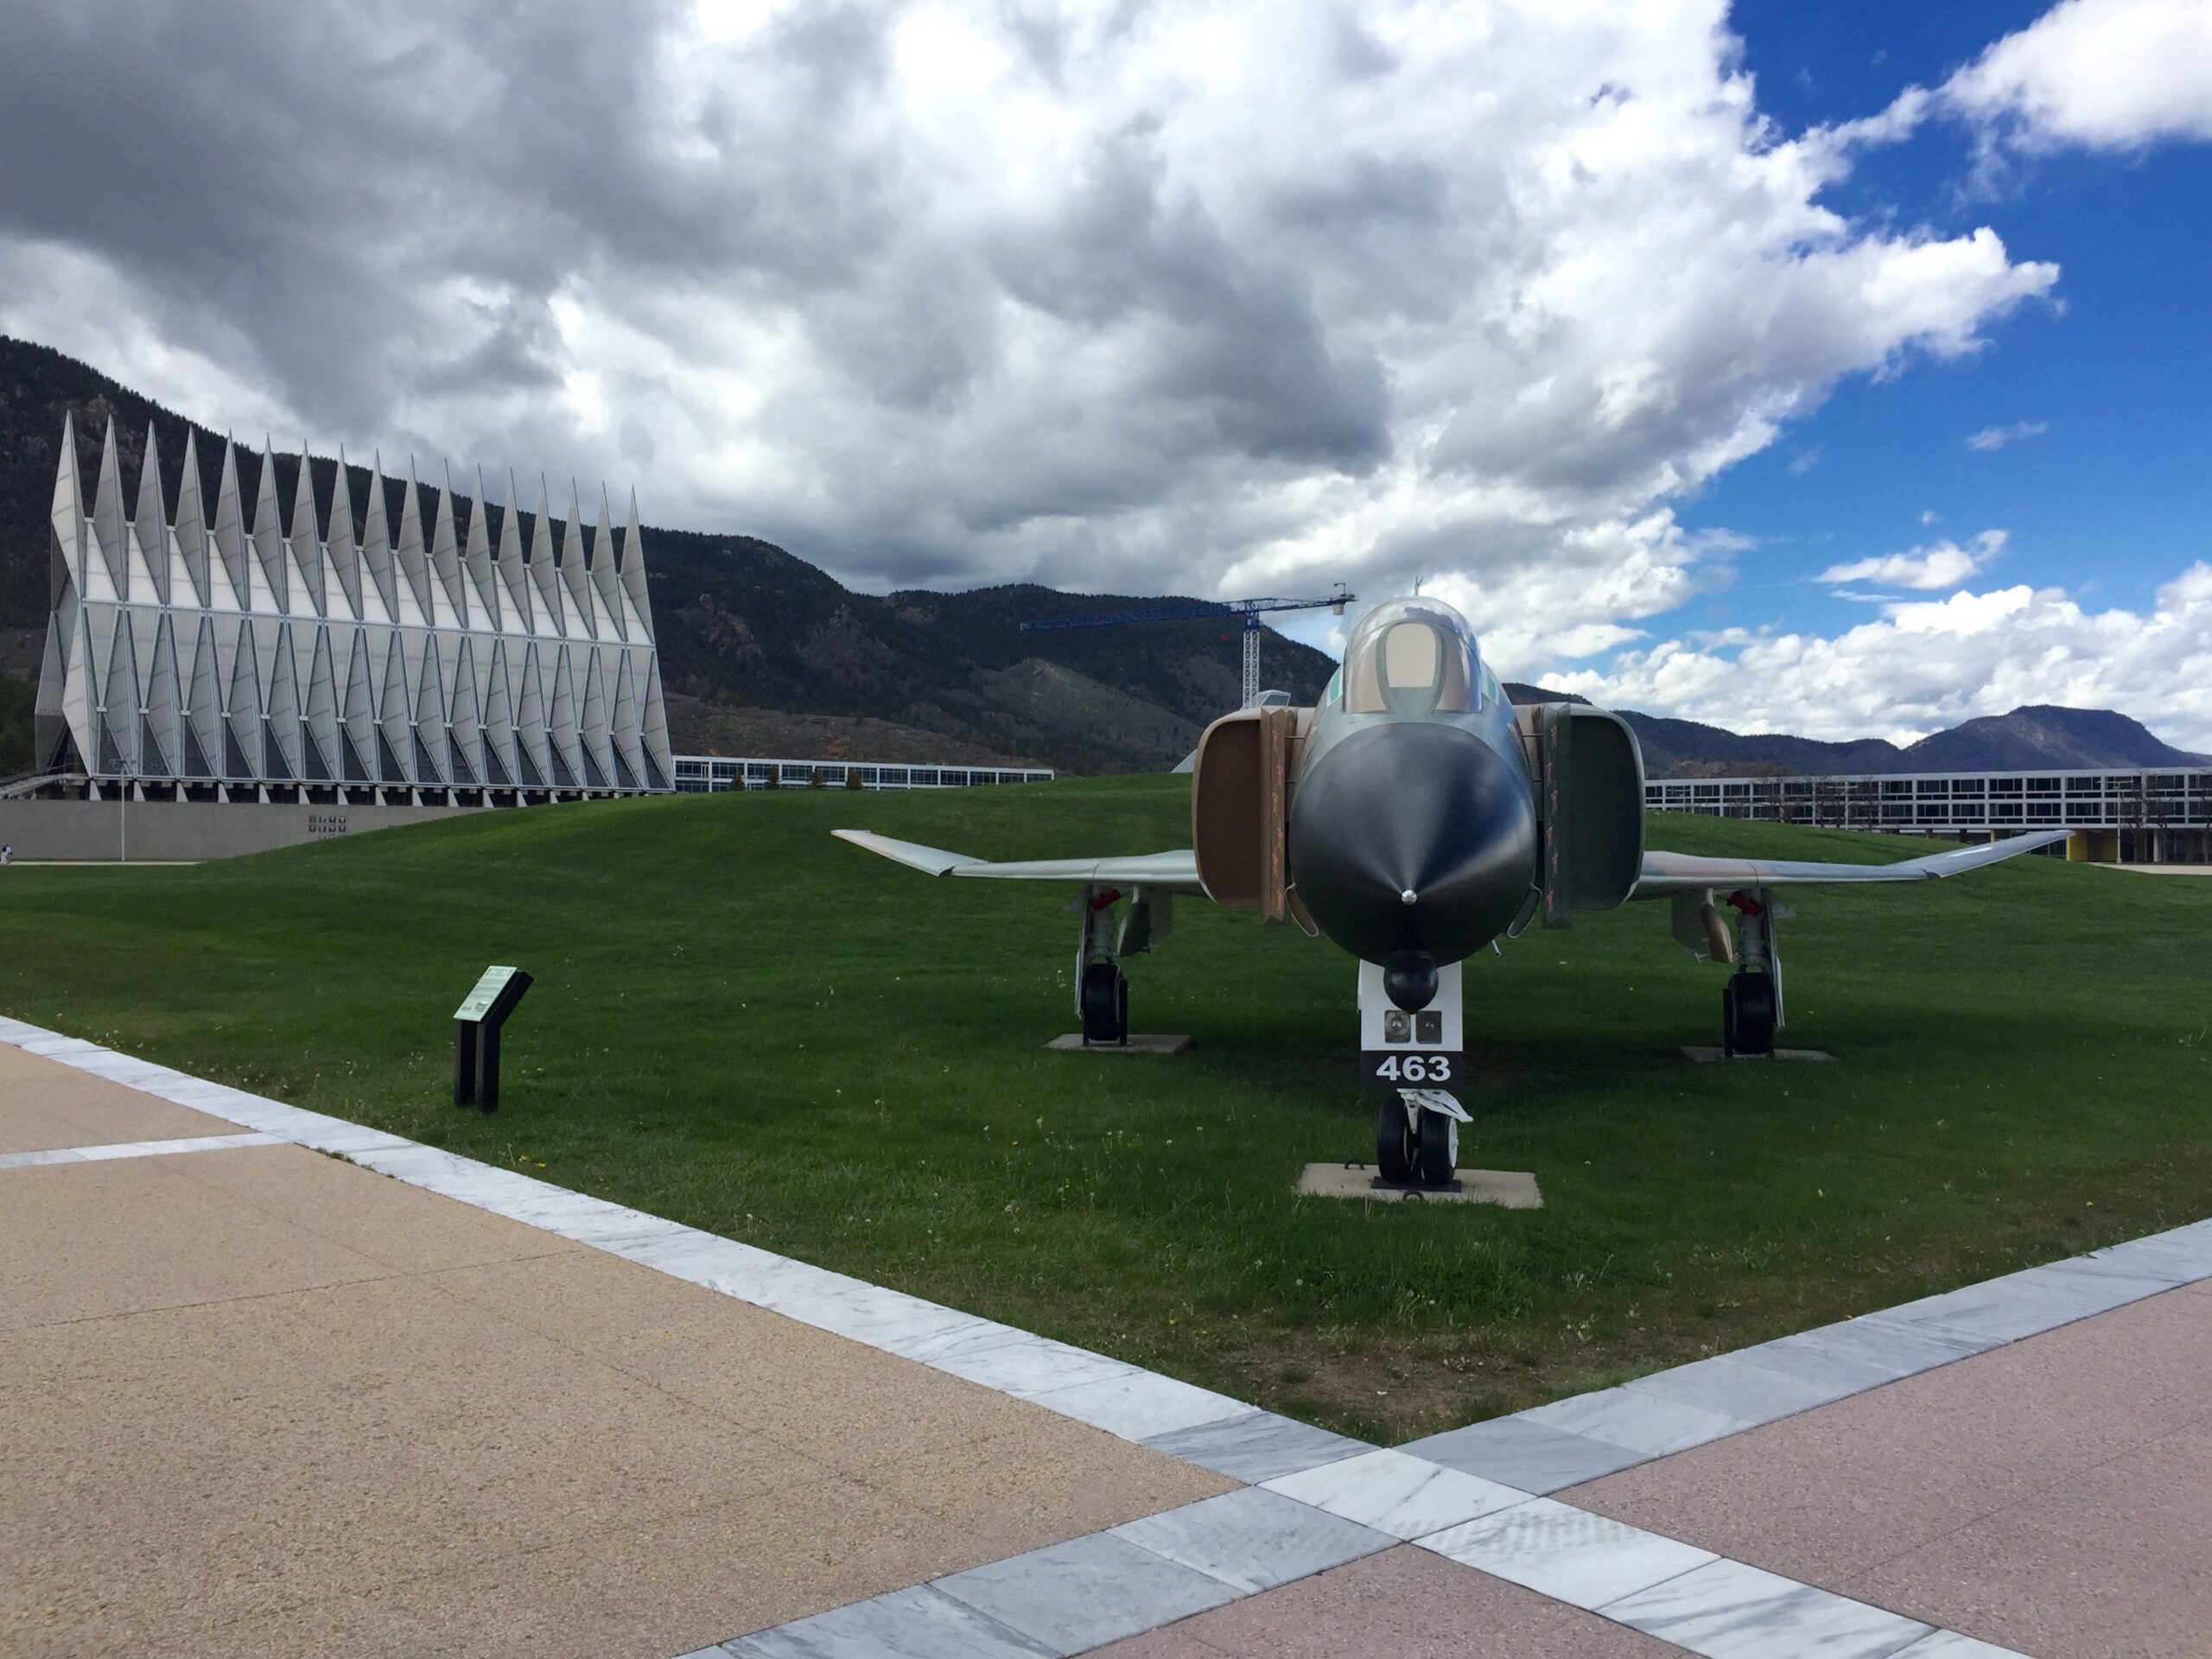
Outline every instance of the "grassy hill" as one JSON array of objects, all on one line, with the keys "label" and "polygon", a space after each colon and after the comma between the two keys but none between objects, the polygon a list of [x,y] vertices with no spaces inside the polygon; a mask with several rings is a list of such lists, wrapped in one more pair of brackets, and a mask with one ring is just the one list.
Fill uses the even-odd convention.
[{"label": "grassy hill", "polygon": [[[1652,904],[1529,936],[1470,964],[1467,1001],[1478,1087],[1463,1163],[1535,1172],[1546,1209],[1361,1205],[1292,1195],[1302,1163],[1369,1156],[1372,1116],[1352,1086],[1352,964],[1326,944],[1186,901],[1161,951],[1133,965],[1137,1028],[1192,1033],[1192,1050],[1165,1060],[1045,1052],[1071,1024],[1069,920],[1056,889],[928,880],[830,839],[845,823],[995,857],[1150,850],[1184,843],[1184,780],[1151,778],[904,796],[834,791],[664,798],[499,813],[194,868],[0,871],[0,1010],[306,1105],[372,1123],[1098,1349],[1324,1422],[1392,1437],[1458,1423],[2212,1211],[2212,994],[2201,970],[2212,884],[2026,859],[1940,885],[1806,894],[1784,929],[1793,1040],[1833,1051],[1836,1065],[1690,1065],[1676,1046],[1715,1039],[1721,971],[1689,963]],[[538,982],[508,1029],[505,1104],[488,1120],[449,1107],[450,1009],[489,961],[520,963]],[[1662,817],[1652,843],[1693,851],[1880,859],[1905,849],[1878,837]]]}]

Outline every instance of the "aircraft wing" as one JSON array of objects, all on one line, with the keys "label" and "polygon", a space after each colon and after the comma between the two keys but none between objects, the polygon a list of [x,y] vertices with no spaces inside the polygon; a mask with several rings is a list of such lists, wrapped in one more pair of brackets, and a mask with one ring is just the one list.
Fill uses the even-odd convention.
[{"label": "aircraft wing", "polygon": [[1892,882],[1942,879],[2010,858],[2065,838],[2069,831],[2055,829],[1894,862],[1869,864],[1703,857],[1669,852],[1647,852],[1632,898],[1647,899],[1703,889],[1749,889],[1797,885]]},{"label": "aircraft wing", "polygon": [[901,841],[862,830],[838,830],[832,832],[836,837],[927,874],[1003,880],[1052,881],[1079,885],[1147,888],[1204,895],[1193,851],[1183,850],[1136,855],[995,862],[971,859],[964,855]]}]

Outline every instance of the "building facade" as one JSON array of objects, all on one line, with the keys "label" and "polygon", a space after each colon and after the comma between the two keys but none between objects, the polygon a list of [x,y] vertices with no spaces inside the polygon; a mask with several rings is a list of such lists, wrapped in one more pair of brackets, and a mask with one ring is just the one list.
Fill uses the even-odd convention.
[{"label": "building facade", "polygon": [[395,531],[381,474],[374,472],[359,529],[342,456],[325,514],[319,516],[311,464],[302,456],[288,516],[280,504],[275,458],[264,449],[251,514],[241,499],[237,452],[226,446],[212,513],[189,434],[174,513],[166,510],[153,431],[129,511],[111,421],[87,511],[73,425],[66,423],[51,514],[51,608],[35,715],[40,792],[95,799],[472,806],[668,791],[675,779],[634,498],[619,541],[603,495],[595,532],[588,538],[575,504],[557,532],[542,492],[527,547],[512,500],[493,546],[480,479],[463,536],[449,486],[426,518],[411,475]]},{"label": "building facade", "polygon": [[679,755],[674,760],[675,787],[682,792],[721,792],[734,790],[825,787],[851,787],[893,790],[978,786],[1049,781],[1056,775],[1052,769],[992,767],[913,763]]},{"label": "building facade", "polygon": [[1646,783],[1647,807],[1726,817],[1979,841],[2031,830],[2062,828],[2075,832],[2069,855],[2100,861],[2196,863],[2212,861],[2212,767],[1878,775],[1656,779]]}]

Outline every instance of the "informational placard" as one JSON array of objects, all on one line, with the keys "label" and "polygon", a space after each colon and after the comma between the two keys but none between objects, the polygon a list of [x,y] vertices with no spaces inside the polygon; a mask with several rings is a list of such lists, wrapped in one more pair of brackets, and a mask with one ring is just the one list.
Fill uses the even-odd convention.
[{"label": "informational placard", "polygon": [[493,966],[486,969],[467,998],[454,1013],[456,1020],[481,1021],[493,1007],[501,992],[521,970],[511,966]]},{"label": "informational placard", "polygon": [[533,982],[531,976],[516,967],[495,965],[486,969],[455,1012],[454,1100],[457,1106],[473,1105],[487,1113],[496,1109],[499,1095],[501,1028]]}]

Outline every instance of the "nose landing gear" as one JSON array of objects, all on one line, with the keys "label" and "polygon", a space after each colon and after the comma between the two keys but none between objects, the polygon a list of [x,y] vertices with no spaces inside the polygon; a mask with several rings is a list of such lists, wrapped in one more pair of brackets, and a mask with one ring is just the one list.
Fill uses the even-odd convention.
[{"label": "nose landing gear", "polygon": [[1465,1113],[1451,1096],[1440,1090],[1402,1090],[1385,1095],[1378,1109],[1376,1128],[1377,1174],[1386,1185],[1438,1189],[1451,1186],[1455,1179],[1459,1122],[1468,1120]]}]

